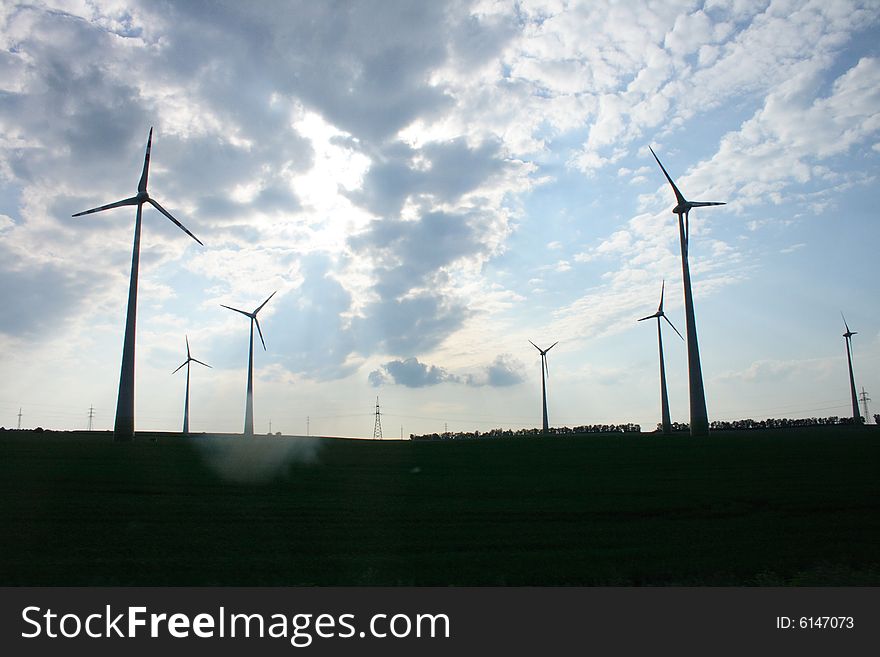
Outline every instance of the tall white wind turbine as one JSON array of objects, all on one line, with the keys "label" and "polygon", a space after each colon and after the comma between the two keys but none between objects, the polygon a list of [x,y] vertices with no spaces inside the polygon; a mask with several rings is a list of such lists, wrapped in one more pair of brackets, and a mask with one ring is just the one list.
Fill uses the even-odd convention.
[{"label": "tall white wind turbine", "polygon": [[661,400],[661,412],[662,430],[665,435],[670,435],[672,431],[671,426],[666,379],[660,318],[664,318],[680,338],[684,339],[665,314],[663,310],[665,286],[665,279],[661,287],[661,297],[658,309],[654,314],[639,319],[640,322],[650,319],[657,318],[657,326],[660,366]]},{"label": "tall white wind turbine", "polygon": [[543,350],[530,340],[529,341],[540,353],[542,365],[542,397],[543,433],[547,434],[549,430],[546,387],[545,374],[546,372],[546,377],[549,378],[549,371],[547,363],[547,354],[558,342]]},{"label": "tall white wind turbine", "polygon": [[726,204],[721,202],[710,202],[688,201],[679,190],[650,146],[648,147],[673,190],[677,203],[672,211],[678,218],[681,253],[686,323],[690,409],[690,436],[698,437],[709,436],[709,425],[699,352],[688,259],[689,233],[689,213],[692,208]]},{"label": "tall white wind turbine", "polygon": [[122,361],[114,430],[114,442],[132,441],[134,434],[135,343],[137,303],[137,292],[142,210],[144,204],[149,203],[199,244],[204,244],[154,199],[150,197],[147,190],[152,136],[153,130],[151,126],[149,134],[142,173],[138,186],[138,192],[136,196],[71,215],[76,217],[124,206],[137,206],[128,301]]},{"label": "tall white wind turbine", "polygon": [[857,332],[852,332],[849,328],[842,311],[841,314],[845,325],[846,331],[843,335],[845,339],[846,344],[850,383],[853,417],[854,422],[858,424],[862,421],[858,406],[858,402],[854,377],[852,359],[852,350],[851,346],[852,336],[857,334]]},{"label": "tall white wind turbine", "polygon": [[245,311],[222,304],[221,306],[244,315],[250,319],[249,359],[246,398],[246,404],[244,434],[247,437],[253,437],[254,433],[253,406],[253,354],[254,332],[254,324],[256,327],[265,352],[266,348],[257,316],[258,313],[278,291],[272,293],[269,297],[252,312]]},{"label": "tall white wind turbine", "polygon": [[185,336],[187,357],[183,364],[182,364],[171,374],[175,373],[186,365],[186,377],[185,400],[183,426],[182,431],[184,435],[189,433],[189,417],[190,363],[195,362],[210,368],[211,366],[191,356],[190,347],[188,341],[188,336]]}]

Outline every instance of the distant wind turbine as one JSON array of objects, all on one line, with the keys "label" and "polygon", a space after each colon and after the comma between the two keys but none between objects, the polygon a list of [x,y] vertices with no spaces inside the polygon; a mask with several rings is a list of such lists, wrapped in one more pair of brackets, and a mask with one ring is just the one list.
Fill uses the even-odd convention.
[{"label": "distant wind turbine", "polygon": [[138,186],[138,192],[136,196],[71,215],[75,217],[124,206],[137,206],[128,302],[121,370],[114,430],[114,441],[132,441],[134,434],[135,344],[138,276],[142,210],[144,203],[150,203],[171,221],[199,244],[204,244],[148,194],[147,190],[152,134],[153,130],[151,126],[149,134],[142,174]]},{"label": "distant wind turbine", "polygon": [[253,408],[253,346],[254,326],[255,324],[265,352],[266,347],[257,317],[258,313],[278,291],[272,293],[269,297],[252,312],[248,312],[222,304],[221,306],[244,315],[250,318],[249,360],[248,367],[248,373],[246,397],[246,409],[245,416],[244,435],[248,437],[253,437],[254,433]]},{"label": "distant wind turbine", "polygon": [[862,420],[859,410],[853,371],[852,359],[851,340],[852,336],[857,334],[857,332],[852,332],[849,328],[842,312],[841,313],[845,326],[846,332],[842,335],[845,338],[847,353],[852,404],[853,414],[853,419],[858,425]]},{"label": "distant wind turbine", "polygon": [[642,318],[637,321],[643,321],[655,318],[657,319],[657,325],[660,365],[661,401],[662,430],[665,436],[672,433],[667,390],[660,318],[664,318],[680,338],[684,339],[680,333],[666,316],[663,309],[665,286],[665,279],[661,287],[661,297],[658,309],[654,314]]},{"label": "distant wind turbine", "polygon": [[672,188],[678,204],[671,211],[678,216],[681,253],[686,322],[690,408],[690,434],[696,437],[709,436],[709,426],[701,368],[688,260],[689,228],[689,213],[692,208],[726,204],[721,202],[702,202],[686,200],[671,178],[650,146],[648,147]]},{"label": "distant wind turbine", "polygon": [[549,430],[547,406],[546,384],[545,377],[545,371],[546,373],[546,377],[549,378],[549,372],[546,355],[558,342],[558,341],[549,347],[543,350],[530,340],[528,341],[538,350],[541,356],[542,364],[542,392],[543,428],[543,433],[547,434]]},{"label": "distant wind turbine", "polygon": [[187,353],[187,359],[171,374],[175,373],[185,366],[186,366],[186,377],[185,400],[183,427],[183,434],[189,434],[189,401],[190,379],[190,363],[195,362],[210,368],[211,366],[203,362],[192,357],[190,352],[190,348],[188,342],[188,336],[185,336]]}]

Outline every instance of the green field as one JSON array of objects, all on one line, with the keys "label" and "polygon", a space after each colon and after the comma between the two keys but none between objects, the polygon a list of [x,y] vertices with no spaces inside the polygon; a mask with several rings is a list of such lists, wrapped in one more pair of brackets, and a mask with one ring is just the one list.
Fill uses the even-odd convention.
[{"label": "green field", "polygon": [[708,439],[630,435],[429,442],[266,438],[140,437],[131,444],[113,444],[109,434],[0,432],[0,585],[880,585],[880,431],[872,426],[715,433]]}]

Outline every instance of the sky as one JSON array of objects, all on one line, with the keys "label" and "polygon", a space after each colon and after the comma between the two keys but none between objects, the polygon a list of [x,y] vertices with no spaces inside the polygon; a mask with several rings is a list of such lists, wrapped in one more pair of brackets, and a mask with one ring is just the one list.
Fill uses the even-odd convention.
[{"label": "sky", "polygon": [[[880,312],[878,290],[880,135],[880,1],[699,1],[200,2],[67,1],[0,4],[0,425],[30,427],[86,429],[92,407],[96,430],[113,427],[131,259],[134,208],[72,218],[74,213],[136,194],[149,129],[154,127],[149,192],[205,244],[201,247],[150,206],[144,208],[137,325],[136,428],[179,431],[183,413],[185,335],[195,357],[213,367],[192,366],[190,430],[240,433],[244,416],[249,321],[220,304],[251,310],[277,291],[259,315],[267,349],[255,349],[255,431],[372,438],[377,397],[384,436],[541,426],[540,347],[560,343],[548,354],[548,406],[551,426],[636,422],[651,430],[661,416],[656,325],[635,321],[656,311],[664,279],[666,316],[684,334],[680,252],[672,192],[647,148],[653,148],[688,199],[727,203],[691,212],[690,262],[709,420],[851,415],[842,311],[852,330],[856,386],[868,392],[870,413],[880,412]],[[663,331],[672,420],[688,420],[686,348],[673,331]]]}]

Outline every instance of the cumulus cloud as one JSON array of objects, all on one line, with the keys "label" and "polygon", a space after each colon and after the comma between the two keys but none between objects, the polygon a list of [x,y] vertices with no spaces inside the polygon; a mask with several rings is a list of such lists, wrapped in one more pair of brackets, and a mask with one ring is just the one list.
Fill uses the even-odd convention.
[{"label": "cumulus cloud", "polygon": [[369,378],[371,385],[377,387],[383,384],[393,384],[416,388],[437,385],[444,382],[455,382],[459,379],[452,375],[443,368],[422,363],[416,358],[408,358],[403,360],[395,360],[384,363],[380,368],[370,373]]},{"label": "cumulus cloud", "polygon": [[496,357],[494,361],[477,374],[469,374],[466,378],[466,384],[473,386],[507,387],[517,385],[525,380],[524,371],[525,367],[521,361],[509,354],[501,354]]},{"label": "cumulus cloud", "polygon": [[461,376],[451,373],[444,368],[420,362],[417,358],[410,358],[388,361],[368,375],[369,382],[375,387],[383,385],[402,385],[413,388],[432,386],[442,383],[460,383],[476,387],[508,387],[524,382],[524,364],[509,354],[500,354],[490,364],[481,368],[478,372],[465,374]]},{"label": "cumulus cloud", "polygon": [[[596,69],[599,55],[608,69],[608,83],[599,95],[589,135],[580,152],[570,161],[586,173],[617,161],[621,148],[662,123],[668,133],[696,114],[719,107],[736,95],[758,97],[806,71],[827,71],[841,42],[853,31],[878,23],[877,9],[859,2],[839,3],[833,6],[819,2],[803,3],[792,9],[779,2],[747,7],[719,2],[705,8],[693,8],[690,2],[679,6],[628,6],[639,18],[629,18],[643,29],[634,30],[621,23],[607,25],[607,34],[614,42],[605,50],[581,55]],[[546,27],[561,39],[570,38],[570,32],[557,21]],[[646,41],[634,49],[626,33],[638,33]],[[734,24],[744,25],[742,30],[734,30]],[[594,12],[604,18],[608,13]]]}]

